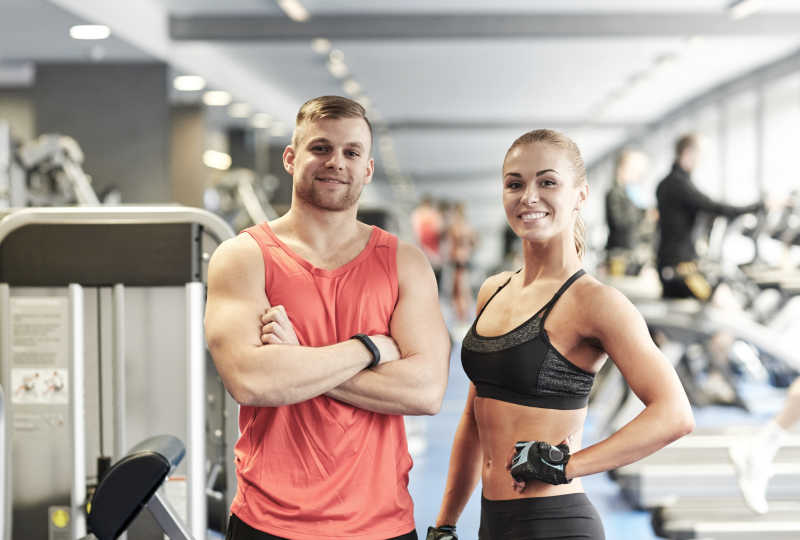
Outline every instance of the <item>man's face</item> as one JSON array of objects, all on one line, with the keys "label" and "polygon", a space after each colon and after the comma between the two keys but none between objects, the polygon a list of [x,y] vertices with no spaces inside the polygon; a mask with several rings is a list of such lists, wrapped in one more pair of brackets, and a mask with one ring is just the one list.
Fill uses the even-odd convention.
[{"label": "man's face", "polygon": [[688,172],[692,171],[696,168],[699,157],[699,150],[698,145],[694,144],[689,146],[685,148],[681,156],[680,165],[681,163],[682,168]]},{"label": "man's face", "polygon": [[283,157],[285,169],[293,176],[294,195],[303,201],[317,208],[332,211],[344,211],[356,205],[364,185],[371,181],[375,162],[369,157],[371,140],[368,126],[362,118],[325,118],[304,123],[300,126],[296,144],[286,147]]}]

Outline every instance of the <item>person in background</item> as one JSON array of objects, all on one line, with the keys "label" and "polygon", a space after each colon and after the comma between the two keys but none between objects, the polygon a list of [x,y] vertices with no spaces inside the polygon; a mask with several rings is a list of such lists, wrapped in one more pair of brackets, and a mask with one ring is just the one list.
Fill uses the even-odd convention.
[{"label": "person in background", "polygon": [[647,165],[647,157],[641,152],[628,148],[621,151],[617,159],[613,185],[606,194],[605,203],[606,219],[609,231],[606,246],[607,268],[610,275],[637,275],[643,264],[635,259],[635,250],[644,233],[644,225],[646,221],[655,222],[655,214],[653,210],[648,211],[641,189],[641,177]]},{"label": "person in background", "polygon": [[[670,172],[659,184],[656,191],[659,216],[659,243],[657,251],[657,267],[662,287],[662,298],[671,299],[695,298],[703,302],[709,302],[723,309],[741,309],[730,288],[701,268],[694,242],[694,229],[701,213],[732,218],[748,213],[756,212],[764,208],[763,202],[742,206],[729,205],[712,199],[697,189],[690,177],[700,160],[701,148],[699,136],[690,133],[680,136],[675,143],[675,159]],[[728,362],[728,358],[734,339],[730,332],[718,331],[707,341],[706,348],[710,357],[702,379],[697,381],[699,374],[690,373],[684,377],[684,382],[695,403],[713,403],[743,406],[741,397],[731,381],[732,375]],[[683,360],[681,364],[682,370],[692,364]]]},{"label": "person in background", "polygon": [[789,388],[781,411],[752,437],[735,443],[729,450],[730,457],[736,471],[738,483],[745,501],[749,508],[760,515],[769,511],[766,496],[769,478],[772,474],[772,462],[788,435],[788,431],[800,421],[800,378],[796,378]]},{"label": "person in background", "polygon": [[474,301],[470,280],[470,261],[476,240],[476,235],[474,230],[467,220],[464,202],[457,202],[452,205],[446,233],[447,238],[446,243],[449,253],[449,260],[452,267],[452,286],[450,298],[456,319],[460,322],[468,320],[469,316],[469,311]]},{"label": "person in background", "polygon": [[662,297],[667,298],[695,298],[705,301],[709,301],[717,285],[698,268],[698,256],[694,243],[694,230],[698,217],[702,213],[725,216],[731,218],[765,208],[762,202],[741,206],[731,205],[716,201],[705,195],[694,185],[691,176],[699,161],[701,151],[699,138],[694,134],[687,134],[680,137],[675,143],[675,160],[669,173],[658,185],[656,195],[658,207],[660,240],[657,252],[657,265],[662,285]]},{"label": "person in background", "polygon": [[411,215],[411,221],[416,241],[428,259],[433,269],[437,284],[441,283],[442,264],[441,239],[444,228],[443,218],[431,195],[425,194]]}]

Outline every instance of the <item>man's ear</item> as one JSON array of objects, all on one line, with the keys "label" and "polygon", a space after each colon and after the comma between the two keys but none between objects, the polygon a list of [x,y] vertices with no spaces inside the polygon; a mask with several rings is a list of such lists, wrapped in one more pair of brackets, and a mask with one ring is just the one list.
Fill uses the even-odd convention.
[{"label": "man's ear", "polygon": [[296,156],[294,148],[289,144],[284,150],[282,157],[284,168],[288,174],[293,175],[294,171],[294,161]]},{"label": "man's ear", "polygon": [[367,165],[367,172],[365,178],[365,184],[366,184],[370,183],[373,177],[374,171],[374,159],[370,158]]}]

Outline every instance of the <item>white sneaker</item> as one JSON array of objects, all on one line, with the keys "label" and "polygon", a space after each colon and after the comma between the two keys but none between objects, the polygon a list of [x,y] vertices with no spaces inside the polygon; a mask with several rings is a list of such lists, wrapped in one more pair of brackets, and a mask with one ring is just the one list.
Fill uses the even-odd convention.
[{"label": "white sneaker", "polygon": [[768,512],[768,504],[766,498],[766,493],[770,472],[769,464],[755,463],[751,456],[749,444],[738,444],[729,448],[729,456],[736,472],[738,484],[747,506],[754,512],[758,514],[764,514]]}]

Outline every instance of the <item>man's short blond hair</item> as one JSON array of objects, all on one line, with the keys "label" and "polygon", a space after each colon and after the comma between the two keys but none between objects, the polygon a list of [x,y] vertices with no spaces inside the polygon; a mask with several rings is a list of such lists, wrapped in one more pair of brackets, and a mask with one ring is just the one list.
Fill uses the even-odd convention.
[{"label": "man's short blond hair", "polygon": [[302,128],[306,123],[325,118],[360,118],[364,120],[369,130],[370,136],[370,153],[372,145],[372,127],[366,115],[366,111],[362,105],[355,101],[345,97],[339,96],[321,96],[312,99],[303,104],[299,110],[296,119],[296,124],[292,139],[292,145],[296,146],[302,137]]}]

